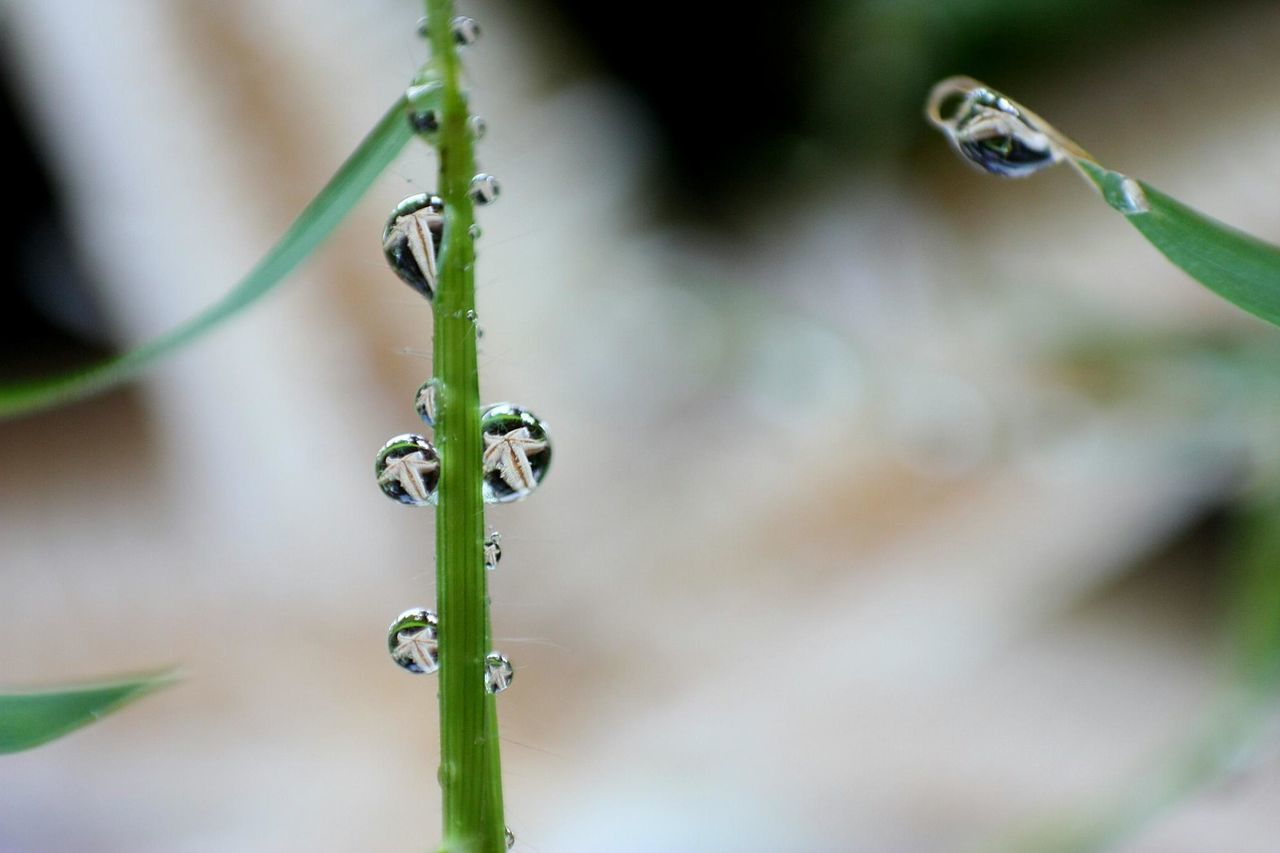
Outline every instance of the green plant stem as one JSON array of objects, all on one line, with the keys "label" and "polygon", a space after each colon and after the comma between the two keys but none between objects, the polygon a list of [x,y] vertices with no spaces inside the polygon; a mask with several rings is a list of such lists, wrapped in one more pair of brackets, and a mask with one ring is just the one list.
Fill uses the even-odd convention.
[{"label": "green plant stem", "polygon": [[451,0],[425,0],[433,59],[443,87],[437,146],[440,160],[438,192],[445,204],[445,232],[437,266],[433,352],[435,377],[441,381],[434,431],[441,467],[436,513],[437,602],[440,636],[439,700],[444,849],[450,853],[500,853],[506,849],[495,699],[485,688],[485,659],[491,648],[486,572],[483,560],[484,514],[481,486],[483,474],[474,303],[474,247],[470,229],[475,217],[468,187],[475,172],[473,145],[467,122],[469,113],[460,85],[460,65],[449,24],[453,16]]},{"label": "green plant stem", "polygon": [[31,413],[97,393],[132,379],[155,362],[202,337],[267,294],[322,243],[413,136],[404,116],[406,100],[402,96],[374,127],[315,198],[305,208],[286,233],[240,282],[214,304],[175,328],[123,354],[90,367],[55,376],[0,386],[0,420]]}]

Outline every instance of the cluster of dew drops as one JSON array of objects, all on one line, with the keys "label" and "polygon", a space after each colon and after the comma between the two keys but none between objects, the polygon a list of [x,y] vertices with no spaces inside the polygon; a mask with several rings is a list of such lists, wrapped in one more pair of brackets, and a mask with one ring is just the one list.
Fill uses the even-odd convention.
[{"label": "cluster of dew drops", "polygon": [[[486,504],[518,501],[530,495],[544,479],[551,460],[551,446],[546,424],[526,408],[503,401],[484,408],[479,421],[483,440],[481,493]],[[383,248],[392,270],[416,292],[431,301],[436,290],[436,259],[443,243],[445,223],[444,202],[437,194],[423,193],[404,198],[392,211],[383,233]],[[402,504],[415,507],[435,505],[442,461],[430,439],[417,432],[396,435],[384,444],[375,457],[375,476],[384,495]],[[439,668],[439,618],[433,610],[417,607],[404,611],[389,626],[387,640],[391,659],[405,671],[416,674],[431,674]],[[428,378],[416,391],[411,404],[427,429],[434,427],[438,401],[447,392],[439,378]],[[507,656],[495,650],[486,656],[483,686],[494,695],[510,687],[515,673]],[[470,181],[469,194],[475,205],[490,205],[499,195],[499,183],[491,174],[479,173]],[[451,20],[452,37],[461,47],[475,43],[481,29],[469,16]],[[409,114],[411,126],[430,142],[439,128],[438,116],[429,109]],[[484,569],[495,570],[502,556],[500,533],[490,529],[483,542]],[[484,135],[485,121],[474,114],[467,124],[476,141]],[[419,22],[419,35],[426,35],[425,20]],[[473,224],[470,236],[477,239],[480,230]],[[507,830],[507,846],[514,844],[514,836]]]}]

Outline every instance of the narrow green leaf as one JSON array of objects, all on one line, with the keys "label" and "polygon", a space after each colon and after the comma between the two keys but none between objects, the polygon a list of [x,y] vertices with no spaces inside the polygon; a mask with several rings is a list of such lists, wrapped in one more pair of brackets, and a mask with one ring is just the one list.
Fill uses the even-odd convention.
[{"label": "narrow green leaf", "polygon": [[[1106,169],[1088,160],[1076,159],[1080,169],[1102,193],[1109,205],[1125,214],[1129,222],[1154,246],[1171,261],[1214,292],[1247,311],[1274,324],[1280,325],[1280,249],[1200,213],[1145,183]],[[1140,189],[1146,210],[1137,209],[1124,190],[1126,180]]]},{"label": "narrow green leaf", "polygon": [[0,754],[16,752],[32,748],[65,735],[103,717],[148,694],[173,684],[178,679],[172,669],[108,681],[62,686],[10,693],[0,693]]},{"label": "narrow green leaf", "polygon": [[91,367],[64,374],[0,387],[0,419],[26,414],[96,393],[128,380],[163,357],[195,341],[268,293],[328,237],[380,174],[394,160],[413,135],[405,115],[405,100],[402,96],[380,120],[318,195],[309,203],[282,238],[237,285],[222,298],[176,328],[128,352]]}]

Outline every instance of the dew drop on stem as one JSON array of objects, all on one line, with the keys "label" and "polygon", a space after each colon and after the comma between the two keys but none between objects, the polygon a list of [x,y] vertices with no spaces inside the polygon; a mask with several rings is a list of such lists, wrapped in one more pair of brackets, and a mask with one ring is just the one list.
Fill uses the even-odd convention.
[{"label": "dew drop on stem", "polygon": [[423,110],[410,113],[409,120],[411,125],[415,132],[422,134],[433,134],[439,131],[439,117],[435,110]]},{"label": "dew drop on stem", "polygon": [[485,688],[489,693],[494,694],[501,692],[509,687],[514,677],[513,667],[506,656],[496,651],[488,654],[485,660]]},{"label": "dew drop on stem", "polygon": [[438,619],[433,611],[422,608],[414,608],[401,613],[388,629],[388,648],[393,661],[407,671],[417,674],[427,674],[437,671],[439,664]]},{"label": "dew drop on stem", "polygon": [[391,438],[378,452],[375,462],[375,472],[378,483],[384,494],[393,499],[410,506],[427,506],[435,503],[440,471],[440,461],[436,450],[425,437],[414,434],[404,434]]},{"label": "dew drop on stem", "polygon": [[482,465],[483,469],[482,493],[486,503],[503,503],[523,499],[533,492],[542,481],[549,467],[552,450],[546,424],[527,409],[506,402],[489,406],[481,415],[481,428],[483,443]]},{"label": "dew drop on stem", "polygon": [[513,849],[516,840],[514,834],[510,828],[505,828],[505,846],[507,851]]},{"label": "dew drop on stem", "polygon": [[502,556],[502,549],[500,543],[501,539],[501,535],[498,531],[494,530],[483,540],[483,549],[484,565],[487,570],[492,570],[496,568]]},{"label": "dew drop on stem", "polygon": [[415,411],[426,426],[433,427],[438,404],[440,381],[434,377],[421,384],[415,395],[414,404]]},{"label": "dew drop on stem", "polygon": [[436,258],[442,244],[444,224],[444,204],[439,196],[425,193],[408,197],[398,204],[388,219],[383,235],[384,252],[391,267],[400,278],[416,291],[428,299],[433,298],[436,281]]},{"label": "dew drop on stem", "polygon": [[481,32],[479,25],[474,19],[466,16],[457,16],[450,21],[450,30],[456,43],[462,46],[469,46],[473,44],[479,39]]},{"label": "dew drop on stem", "polygon": [[468,128],[474,140],[480,140],[484,137],[487,131],[487,124],[485,119],[478,115],[471,115],[468,120]]},{"label": "dew drop on stem", "polygon": [[469,227],[468,232],[473,241],[479,238],[482,233],[480,226],[474,223]]},{"label": "dew drop on stem", "polygon": [[487,205],[496,200],[500,193],[500,185],[496,178],[486,173],[479,173],[472,178],[469,185],[469,193],[474,203],[478,205]]}]

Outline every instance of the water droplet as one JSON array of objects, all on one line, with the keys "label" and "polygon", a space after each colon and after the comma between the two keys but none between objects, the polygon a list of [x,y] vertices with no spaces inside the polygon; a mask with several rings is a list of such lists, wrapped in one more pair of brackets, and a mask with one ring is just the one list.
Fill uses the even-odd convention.
[{"label": "water droplet", "polygon": [[468,120],[468,124],[471,135],[475,140],[479,140],[483,138],[487,131],[487,123],[480,115],[471,115]]},{"label": "water droplet", "polygon": [[511,664],[506,656],[498,652],[491,652],[486,656],[485,687],[488,692],[494,694],[501,692],[509,687],[514,677],[514,672]]},{"label": "water droplet", "polygon": [[1114,209],[1128,216],[1150,212],[1150,205],[1143,187],[1138,181],[1124,174],[1108,170],[1102,177],[1102,192],[1105,201]]},{"label": "water droplet", "polygon": [[398,204],[389,218],[383,234],[383,247],[390,266],[402,280],[428,299],[433,297],[436,278],[436,258],[442,244],[444,223],[444,205],[439,196],[424,193],[408,197]]},{"label": "water droplet", "polygon": [[514,846],[516,838],[514,834],[510,828],[506,828],[505,833],[505,845],[507,850],[511,850]]},{"label": "water droplet", "polygon": [[403,434],[390,439],[377,454],[375,468],[378,484],[386,495],[402,503],[413,506],[423,506],[435,503],[437,486],[439,481],[440,461],[435,449],[424,437],[414,434]]},{"label": "water droplet", "polygon": [[477,312],[473,309],[468,309],[464,315],[465,319],[474,324],[478,317]]},{"label": "water droplet", "polygon": [[437,402],[441,384],[438,379],[432,378],[423,383],[415,394],[414,408],[425,425],[433,427],[437,409]]},{"label": "water droplet", "polygon": [[478,239],[482,233],[480,226],[474,223],[469,227],[468,232],[473,241]]},{"label": "water droplet", "polygon": [[388,629],[388,648],[394,662],[406,670],[416,674],[427,674],[436,671],[439,666],[438,619],[434,612],[421,608],[414,608],[401,613]]},{"label": "water droplet", "polygon": [[459,16],[452,19],[450,28],[457,45],[468,46],[474,44],[480,36],[480,27],[474,19],[466,16]]},{"label": "water droplet", "polygon": [[477,205],[486,205],[492,203],[500,193],[500,185],[496,178],[486,173],[480,173],[473,177],[469,185],[469,192],[472,199]]},{"label": "water droplet", "polygon": [[410,113],[409,117],[410,125],[417,133],[424,134],[431,134],[436,133],[439,129],[439,120],[436,110],[424,110]]},{"label": "water droplet", "polygon": [[499,403],[489,407],[481,414],[481,428],[483,440],[483,476],[482,489],[484,500],[490,503],[503,503],[521,499],[529,495],[543,479],[551,461],[551,446],[545,423],[527,410],[509,403]]},{"label": "water droplet", "polygon": [[429,37],[429,19],[425,17],[420,17],[417,23],[416,32],[420,37],[425,39]]},{"label": "water droplet", "polygon": [[487,570],[491,570],[495,569],[502,556],[502,550],[500,544],[501,538],[501,534],[495,530],[490,533],[483,542],[484,565]]},{"label": "water droplet", "polygon": [[1056,138],[1056,132],[1032,113],[999,93],[969,78],[951,78],[933,87],[927,109],[928,117],[948,138],[957,151],[972,164],[990,173],[1006,177],[1024,177],[1062,161],[1067,154]]}]

